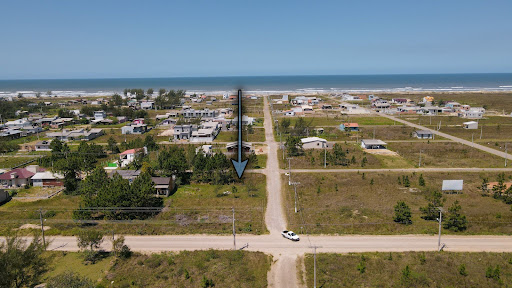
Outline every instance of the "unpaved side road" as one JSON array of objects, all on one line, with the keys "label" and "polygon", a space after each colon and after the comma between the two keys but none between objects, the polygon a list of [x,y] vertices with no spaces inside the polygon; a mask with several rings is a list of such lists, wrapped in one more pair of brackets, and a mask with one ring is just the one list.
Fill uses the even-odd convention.
[{"label": "unpaved side road", "polygon": [[[274,139],[273,130],[273,124],[267,96],[264,98],[264,124],[266,143],[268,150],[268,154],[267,163],[265,171],[267,184],[267,206],[265,216],[266,226],[270,233],[270,238],[277,242],[282,242],[284,240],[280,234],[282,230],[285,230],[287,225],[285,216],[282,196],[280,171],[278,163],[278,145]],[[296,266],[297,254],[272,253],[274,262],[267,276],[268,287],[273,287],[277,288],[286,287],[294,288],[299,286]]]},{"label": "unpaved side road", "polygon": [[403,120],[399,118],[382,113],[376,113],[377,115],[399,122],[415,128],[421,130],[425,130],[430,131],[435,134],[451,140],[483,151],[489,153],[505,158],[512,160],[512,155],[495,149],[478,144],[472,142],[464,139],[460,138],[435,130],[430,129],[426,127]]}]

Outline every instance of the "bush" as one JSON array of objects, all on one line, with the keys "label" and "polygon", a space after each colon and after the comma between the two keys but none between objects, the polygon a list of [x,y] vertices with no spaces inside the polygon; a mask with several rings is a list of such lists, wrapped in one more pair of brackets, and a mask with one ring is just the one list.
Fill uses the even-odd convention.
[{"label": "bush", "polygon": [[407,225],[412,224],[411,215],[411,210],[409,206],[403,201],[398,201],[394,208],[395,211],[395,215],[393,219],[393,220],[398,223]]},{"label": "bush", "polygon": [[68,287],[77,288],[92,288],[96,287],[92,281],[86,277],[82,277],[78,274],[74,272],[68,271],[51,278],[47,283],[47,288],[70,288]]}]

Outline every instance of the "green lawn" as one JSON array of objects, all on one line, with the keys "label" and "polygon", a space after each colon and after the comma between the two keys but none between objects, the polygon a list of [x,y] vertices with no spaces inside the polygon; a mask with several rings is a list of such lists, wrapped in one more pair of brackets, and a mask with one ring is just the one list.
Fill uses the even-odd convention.
[{"label": "green lawn", "polygon": [[39,158],[27,156],[28,157],[17,157],[7,156],[3,157],[4,156],[0,157],[0,168],[11,168],[18,165],[22,164],[33,159],[37,159]]}]

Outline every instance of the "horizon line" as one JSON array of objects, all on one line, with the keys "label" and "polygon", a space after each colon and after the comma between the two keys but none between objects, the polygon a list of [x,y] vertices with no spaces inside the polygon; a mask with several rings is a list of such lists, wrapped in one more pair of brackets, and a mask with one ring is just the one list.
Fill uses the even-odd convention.
[{"label": "horizon line", "polygon": [[319,77],[328,76],[397,76],[412,75],[410,76],[419,75],[466,75],[489,74],[512,74],[512,72],[464,72],[460,73],[400,73],[378,74],[306,74],[293,74],[271,75],[235,75],[213,76],[168,76],[146,77],[97,77],[91,78],[87,77],[79,78],[81,77],[73,78],[22,78],[4,79],[0,79],[0,81],[34,81],[57,80],[108,80],[131,79],[155,79],[200,78],[233,78],[256,77],[308,77],[315,76]]}]

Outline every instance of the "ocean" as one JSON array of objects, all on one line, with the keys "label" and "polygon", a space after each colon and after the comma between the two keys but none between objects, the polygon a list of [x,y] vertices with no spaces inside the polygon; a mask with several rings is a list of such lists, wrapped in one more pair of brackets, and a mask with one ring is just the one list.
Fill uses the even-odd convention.
[{"label": "ocean", "polygon": [[188,92],[207,93],[221,93],[235,91],[240,87],[248,93],[270,94],[275,93],[326,93],[357,92],[361,93],[372,92],[411,92],[430,91],[434,92],[465,91],[512,91],[512,73],[491,73],[489,74],[418,74],[396,75],[330,75],[308,76],[251,76],[229,77],[185,77],[163,78],[129,78],[107,79],[60,79],[38,80],[0,80],[0,97],[15,96],[21,93],[29,97],[37,92],[44,94],[49,91],[58,96],[80,96],[110,95],[114,93],[121,93],[126,88],[140,88],[145,89],[152,88],[156,91],[161,88],[170,89],[182,89]]}]

